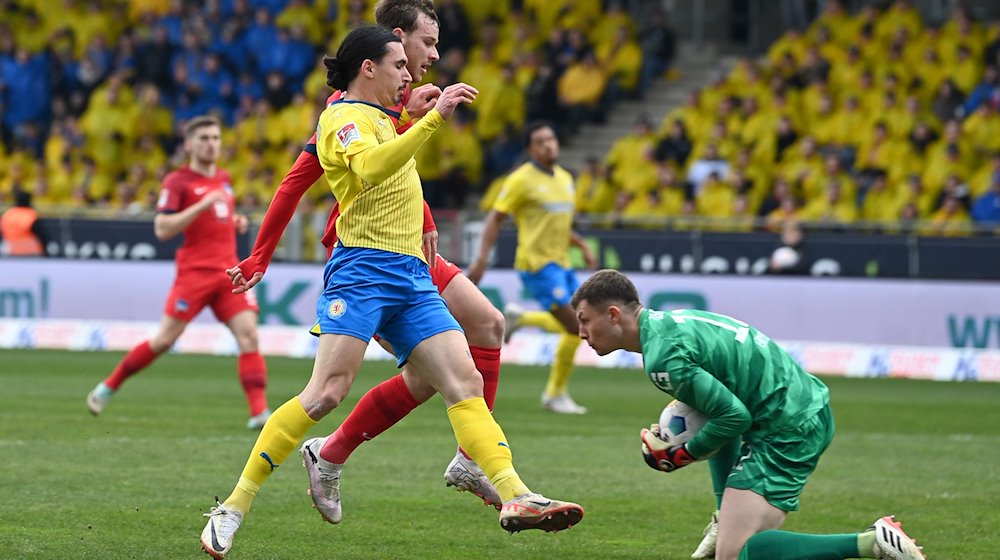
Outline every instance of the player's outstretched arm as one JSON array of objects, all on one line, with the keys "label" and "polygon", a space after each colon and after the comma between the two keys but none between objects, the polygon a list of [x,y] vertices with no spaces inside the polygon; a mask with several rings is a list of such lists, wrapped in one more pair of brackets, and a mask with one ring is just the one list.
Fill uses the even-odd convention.
[{"label": "player's outstretched arm", "polygon": [[240,294],[250,289],[261,280],[284,231],[291,219],[302,196],[323,174],[323,170],[316,156],[309,149],[310,144],[300,155],[282,180],[266,212],[250,256],[226,271],[234,285],[233,293]]},{"label": "player's outstretched arm", "polygon": [[209,209],[217,202],[222,202],[226,201],[226,195],[221,190],[212,190],[196,203],[176,213],[158,213],[154,219],[154,235],[161,241],[166,241],[180,234],[203,212]]},{"label": "player's outstretched arm", "polygon": [[500,227],[508,215],[496,210],[491,210],[484,221],[483,231],[481,235],[480,246],[477,256],[474,260],[467,273],[468,278],[477,285],[486,271],[490,253],[495,245],[499,234]]},{"label": "player's outstretched arm", "polygon": [[[458,104],[474,102],[478,91],[468,85],[460,83],[446,87],[438,98],[433,109],[403,134],[387,142],[367,147],[348,156],[350,169],[369,184],[378,185],[395,173],[409,160],[426,141],[454,112]],[[335,131],[324,131],[320,140],[328,150],[324,153],[333,153],[333,144],[336,136]]]}]

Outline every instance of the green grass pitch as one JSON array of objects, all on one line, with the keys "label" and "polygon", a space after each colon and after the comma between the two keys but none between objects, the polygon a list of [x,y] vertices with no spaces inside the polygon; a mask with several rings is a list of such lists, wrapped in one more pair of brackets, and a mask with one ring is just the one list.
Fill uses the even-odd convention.
[{"label": "green grass pitch", "polygon": [[[509,536],[498,526],[496,511],[443,485],[442,473],[456,446],[439,397],[431,400],[387,433],[357,449],[343,476],[344,520],[338,527],[326,524],[310,506],[305,472],[295,453],[262,489],[229,557],[235,560],[325,558],[348,559],[442,558],[523,559],[584,558],[688,558],[714,506],[707,465],[697,464],[670,475],[648,470],[639,454],[638,430],[656,419],[667,399],[637,371],[580,369],[572,382],[573,396],[591,410],[585,417],[554,416],[538,407],[546,368],[506,366],[495,413],[510,440],[519,472],[531,487],[550,496],[577,501],[587,509],[583,523],[562,534],[527,532]],[[85,393],[113,367],[121,354],[0,350],[0,558],[121,559],[201,558],[198,538],[214,495],[227,496],[256,437],[245,429],[246,412],[232,357],[168,355],[126,384],[100,418],[91,418],[84,406]],[[1000,503],[1000,385],[828,378],[839,430],[802,496],[802,511],[789,516],[788,530],[821,533],[856,532],[883,514],[895,513],[932,559],[996,559],[1000,545],[997,508]],[[311,369],[311,361],[270,358],[270,401],[274,407],[301,390]],[[322,436],[334,429],[366,389],[394,373],[389,363],[366,364],[347,401],[310,433]]]}]

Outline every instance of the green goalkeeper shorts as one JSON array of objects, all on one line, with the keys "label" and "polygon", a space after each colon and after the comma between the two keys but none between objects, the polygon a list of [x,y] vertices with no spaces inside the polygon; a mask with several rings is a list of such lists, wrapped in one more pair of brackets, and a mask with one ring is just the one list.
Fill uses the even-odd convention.
[{"label": "green goalkeeper shorts", "polygon": [[744,440],[741,455],[727,479],[726,486],[738,489],[750,490],[764,497],[769,503],[786,512],[799,510],[799,496],[809,476],[815,469],[820,457],[832,440],[835,429],[831,410],[828,404],[814,416],[793,429],[767,434],[757,434]]}]

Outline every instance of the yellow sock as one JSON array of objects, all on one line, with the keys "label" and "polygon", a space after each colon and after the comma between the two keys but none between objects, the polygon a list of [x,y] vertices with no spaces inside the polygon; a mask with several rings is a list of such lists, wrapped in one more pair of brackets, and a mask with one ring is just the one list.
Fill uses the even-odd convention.
[{"label": "yellow sock", "polygon": [[548,312],[542,311],[525,311],[521,316],[517,326],[531,326],[539,328],[549,332],[557,333],[561,333],[565,332],[565,328],[559,320],[555,316]]},{"label": "yellow sock", "polygon": [[545,391],[546,395],[552,397],[564,394],[567,390],[569,380],[574,370],[574,357],[581,340],[578,336],[566,333],[560,336],[557,347],[550,370],[550,374]]},{"label": "yellow sock", "polygon": [[256,493],[273,471],[285,461],[312,426],[318,423],[309,417],[297,397],[293,397],[276,410],[265,424],[246,463],[236,487],[223,504],[229,507],[245,513],[249,510]]},{"label": "yellow sock", "polygon": [[476,397],[458,402],[446,410],[459,444],[472,459],[476,461],[494,485],[503,501],[507,501],[519,495],[531,492],[521,480],[513,467],[511,451],[501,428],[492,417],[482,397]]}]

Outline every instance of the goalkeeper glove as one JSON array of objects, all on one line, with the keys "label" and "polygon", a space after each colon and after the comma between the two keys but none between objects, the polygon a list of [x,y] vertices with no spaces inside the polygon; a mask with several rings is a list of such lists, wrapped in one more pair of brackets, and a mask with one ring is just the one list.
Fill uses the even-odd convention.
[{"label": "goalkeeper glove", "polygon": [[646,463],[652,468],[666,472],[671,472],[692,463],[696,460],[687,450],[684,445],[671,445],[659,437],[659,426],[655,424],[649,429],[642,429],[640,435],[643,442],[642,451]]}]

